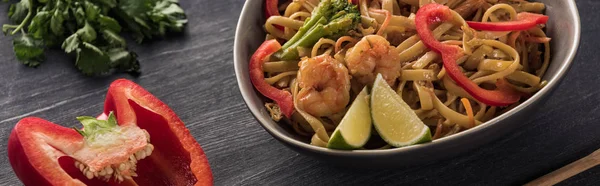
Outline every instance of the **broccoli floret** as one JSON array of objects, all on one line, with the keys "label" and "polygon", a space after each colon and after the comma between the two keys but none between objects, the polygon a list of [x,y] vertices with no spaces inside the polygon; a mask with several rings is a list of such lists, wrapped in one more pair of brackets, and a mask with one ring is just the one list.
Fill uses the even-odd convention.
[{"label": "broccoli floret", "polygon": [[356,5],[351,4],[346,0],[322,0],[319,4],[313,11],[311,17],[306,19],[303,25],[293,37],[283,45],[281,50],[275,55],[283,60],[293,60],[298,58],[298,54],[297,47],[308,47],[312,46],[321,38],[325,38],[336,39],[347,34],[349,30],[356,28],[356,27],[360,20],[360,13]]}]

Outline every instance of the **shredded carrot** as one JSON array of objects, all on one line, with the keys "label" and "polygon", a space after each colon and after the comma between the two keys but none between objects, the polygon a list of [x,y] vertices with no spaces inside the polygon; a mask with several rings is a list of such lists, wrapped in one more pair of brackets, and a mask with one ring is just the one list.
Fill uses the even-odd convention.
[{"label": "shredded carrot", "polygon": [[474,115],[472,107],[468,99],[466,98],[462,98],[461,101],[464,106],[467,113],[467,115],[471,123],[471,127],[474,127],[475,125]]},{"label": "shredded carrot", "polygon": [[441,135],[443,128],[443,120],[441,119],[439,119],[436,127],[436,130],[432,138],[435,140],[435,139],[439,139],[441,136]]},{"label": "shredded carrot", "polygon": [[335,47],[335,53],[338,53],[342,48],[342,44],[345,42],[351,42],[346,46],[352,46],[358,42],[356,39],[349,36],[342,36],[344,37],[340,37],[336,42]]},{"label": "shredded carrot", "polygon": [[514,32],[509,35],[508,44],[510,46],[513,48],[516,48],[516,41],[519,36],[520,36],[521,32],[522,31],[518,31]]},{"label": "shredded carrot", "polygon": [[537,43],[545,43],[550,42],[551,38],[547,37],[525,37],[524,40],[528,42]]},{"label": "shredded carrot", "polygon": [[392,17],[391,13],[389,11],[381,9],[378,9],[370,8],[369,11],[377,13],[385,14],[386,17],[384,21],[380,27],[377,33],[375,34],[382,36],[385,29],[386,29],[390,22]]}]

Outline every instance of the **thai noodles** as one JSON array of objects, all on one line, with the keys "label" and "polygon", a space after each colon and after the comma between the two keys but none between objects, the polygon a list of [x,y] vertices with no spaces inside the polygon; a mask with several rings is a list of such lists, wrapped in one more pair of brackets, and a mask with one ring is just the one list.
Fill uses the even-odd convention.
[{"label": "thai noodles", "polygon": [[[356,96],[363,88],[372,86],[377,74],[381,74],[385,80],[430,129],[434,140],[446,137],[477,126],[515,107],[547,84],[542,79],[549,65],[550,57],[550,40],[544,32],[544,24],[536,23],[527,27],[516,25],[541,14],[545,8],[544,4],[522,0],[360,0],[356,1],[334,0],[305,0],[279,1],[267,0],[267,18],[264,25],[267,41],[274,41],[272,50],[259,49],[256,53],[265,53],[261,66],[249,70],[263,69],[258,74],[262,75],[269,88],[273,87],[277,90],[255,87],[268,98],[265,105],[273,120],[289,124],[296,133],[307,137],[313,145],[324,146]],[[456,56],[455,67],[450,68],[445,58],[450,52],[433,46],[419,31],[420,23],[416,19],[419,8],[431,3],[440,4],[452,10],[452,20],[431,23],[432,38],[442,47],[460,49],[450,55]],[[319,17],[327,3],[334,12],[327,16]],[[498,97],[502,91],[516,93],[512,96]],[[355,4],[340,8],[343,3]],[[305,27],[311,24],[320,26]],[[486,91],[495,93],[486,95]]]}]

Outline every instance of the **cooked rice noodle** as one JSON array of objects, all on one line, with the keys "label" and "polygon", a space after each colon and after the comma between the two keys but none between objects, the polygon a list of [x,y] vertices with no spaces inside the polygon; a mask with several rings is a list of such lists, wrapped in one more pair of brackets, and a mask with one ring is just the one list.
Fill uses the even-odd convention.
[{"label": "cooked rice noodle", "polygon": [[[297,48],[300,57],[313,57],[321,55],[330,55],[342,64],[347,65],[345,59],[350,48],[355,47],[362,37],[369,35],[379,35],[387,39],[399,56],[397,62],[401,64],[399,75],[394,84],[390,84],[396,92],[432,130],[434,140],[455,134],[486,122],[518,105],[518,102],[508,107],[489,106],[477,100],[447,76],[440,55],[424,45],[415,31],[415,14],[419,7],[429,3],[440,3],[449,7],[466,20],[489,22],[499,22],[515,20],[519,12],[541,13],[545,8],[543,3],[520,1],[456,0],[359,0],[360,22],[354,30],[338,38],[320,38],[314,46]],[[450,23],[440,23],[431,28],[435,38],[446,44],[462,47],[464,54],[456,62],[465,75],[475,83],[486,89],[493,89],[497,80],[506,79],[515,90],[528,94],[533,94],[547,84],[543,77],[550,63],[550,41],[543,29],[543,25],[529,30],[496,32],[488,31],[477,31]],[[299,102],[298,94],[300,87],[296,80],[299,73],[299,60],[285,61],[273,57],[263,65],[266,82],[278,88],[292,93],[295,111],[291,118],[282,118],[279,108],[269,100],[266,105],[273,118],[288,123],[295,132],[302,136],[306,136],[311,144],[323,147],[327,145],[331,134],[342,118],[355,97],[365,85],[360,84],[356,77],[350,78],[350,101],[343,111],[326,116],[318,117],[309,114]],[[300,28],[320,1],[317,0],[295,0],[282,3],[283,16],[272,16],[266,20],[264,27],[268,38],[273,38],[283,41],[289,40]],[[384,145],[373,149],[386,149],[392,146]]]}]

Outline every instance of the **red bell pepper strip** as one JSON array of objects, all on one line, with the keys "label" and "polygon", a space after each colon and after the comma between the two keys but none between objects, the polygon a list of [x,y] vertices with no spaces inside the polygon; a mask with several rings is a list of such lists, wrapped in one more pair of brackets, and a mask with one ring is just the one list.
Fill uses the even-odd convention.
[{"label": "red bell pepper strip", "polygon": [[278,0],[266,0],[265,3],[265,14],[266,18],[269,18],[271,16],[280,16],[280,14],[278,10]]},{"label": "red bell pepper strip", "polygon": [[517,19],[513,21],[501,22],[479,22],[467,21],[468,25],[472,28],[477,30],[496,31],[521,31],[530,29],[534,27],[539,24],[544,24],[548,21],[549,17],[545,15],[541,14],[532,13],[526,12],[522,12],[517,14]]},{"label": "red bell pepper strip", "polygon": [[261,94],[270,99],[276,102],[280,108],[282,112],[287,118],[291,118],[291,116],[294,110],[293,101],[291,93],[283,90],[278,89],[272,86],[265,81],[264,76],[263,65],[268,57],[280,49],[281,45],[275,40],[269,40],[262,43],[253,55],[250,60],[249,69],[249,73],[251,81],[254,86]]},{"label": "red bell pepper strip", "polygon": [[[265,0],[265,16],[267,19],[272,16],[279,16],[281,15],[278,9],[278,0]],[[284,27],[280,25],[276,25],[274,26],[280,30],[284,30]]]},{"label": "red bell pepper strip", "polygon": [[488,105],[495,106],[506,106],[516,102],[520,99],[520,94],[511,88],[505,80],[501,79],[497,81],[497,90],[487,90],[480,87],[463,74],[455,61],[463,55],[463,51],[458,46],[443,44],[436,39],[430,29],[430,25],[437,22],[448,21],[453,20],[455,16],[448,7],[439,4],[431,3],[420,8],[417,13],[415,20],[417,32],[422,41],[427,47],[441,55],[443,60],[443,64],[449,77],[452,79],[461,87],[476,99]]},{"label": "red bell pepper strip", "polygon": [[[213,185],[213,177],[206,157],[202,149],[179,118],[169,107],[138,85],[128,80],[120,79],[112,83],[108,90],[104,107],[104,111],[97,119],[92,117],[77,117],[86,127],[81,130],[75,130],[61,126],[39,118],[31,117],[24,118],[17,123],[11,133],[8,144],[8,155],[10,163],[17,177],[26,185],[188,185]],[[111,175],[111,179],[106,179],[107,175]],[[123,176],[118,179],[118,175]]]}]

